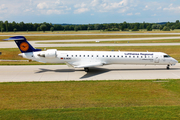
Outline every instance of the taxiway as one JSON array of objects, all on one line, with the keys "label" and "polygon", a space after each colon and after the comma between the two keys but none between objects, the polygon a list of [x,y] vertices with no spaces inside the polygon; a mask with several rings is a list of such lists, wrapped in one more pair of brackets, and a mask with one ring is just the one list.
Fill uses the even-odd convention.
[{"label": "taxiway", "polygon": [[179,63],[175,65],[177,66],[172,66],[170,70],[166,70],[166,66],[152,65],[154,66],[134,65],[109,65],[90,69],[90,72],[86,73],[81,67],[81,69],[77,69],[69,68],[68,66],[64,65],[42,65],[22,66],[0,66],[0,82],[22,82],[43,81],[73,81],[94,80],[132,80],[163,79],[180,79],[180,63]]},{"label": "taxiway", "polygon": [[[121,44],[117,43],[111,44],[95,43],[97,41],[127,41],[144,40],[152,40],[169,39],[180,39],[180,37],[152,37],[150,38],[127,38],[111,39],[92,39],[70,40],[49,40],[33,41],[29,41],[30,44],[34,47],[72,47],[89,46],[170,46],[168,45],[175,46],[180,45],[180,43],[125,43]],[[0,48],[17,48],[17,46],[14,41],[10,41],[6,42],[2,41],[4,42],[0,42]],[[93,43],[91,44],[68,44],[71,42],[88,42],[90,41],[94,41],[94,45]],[[67,44],[56,44],[58,43],[52,44],[41,44],[41,42],[67,42]],[[37,44],[38,43],[40,44]]]}]

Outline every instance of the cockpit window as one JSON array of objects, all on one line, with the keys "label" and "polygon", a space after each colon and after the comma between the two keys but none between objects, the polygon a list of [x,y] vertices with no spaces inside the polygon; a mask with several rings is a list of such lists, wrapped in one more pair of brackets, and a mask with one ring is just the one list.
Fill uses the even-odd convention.
[{"label": "cockpit window", "polygon": [[167,55],[164,55],[164,58],[169,58],[171,56]]}]

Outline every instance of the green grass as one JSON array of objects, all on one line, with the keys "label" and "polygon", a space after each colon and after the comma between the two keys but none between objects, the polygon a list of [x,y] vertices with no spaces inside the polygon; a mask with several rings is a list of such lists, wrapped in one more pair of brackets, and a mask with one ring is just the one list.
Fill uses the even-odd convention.
[{"label": "green grass", "polygon": [[[22,109],[41,109],[74,108],[91,108],[98,107],[96,108],[109,107],[126,107],[149,106],[180,106],[180,80],[169,80],[169,82],[160,83],[149,81],[99,81],[77,82],[45,82],[23,83],[0,83],[0,90],[1,99],[0,110],[8,110],[15,109],[13,110]],[[170,86],[176,86],[176,90],[175,88]]]},{"label": "green grass", "polygon": [[22,32],[23,31],[9,32],[0,32],[1,35],[16,35],[23,34],[21,35],[32,34],[90,34],[94,33],[92,34],[101,33],[179,33],[180,31],[180,29],[176,29],[172,31],[161,31],[158,29],[153,29],[153,31],[148,31],[145,29],[139,29],[139,31],[108,31],[92,30],[88,30],[90,31],[84,30],[82,31],[80,30],[76,32],[77,31],[64,31],[66,32],[62,31],[53,31],[55,32],[48,31],[42,32],[44,31],[30,31],[26,32],[28,31],[24,31]]},{"label": "green grass", "polygon": [[97,44],[108,43],[106,44],[112,43],[110,44],[114,43],[118,44],[119,43],[179,43],[180,41],[180,39],[168,39],[166,40],[137,40],[133,41],[135,40],[130,41],[132,40],[128,41],[129,40],[123,41],[103,41],[97,42],[93,41],[85,42],[37,42],[37,44],[85,44],[89,43],[93,44]]},{"label": "green grass", "polygon": [[[119,38],[141,38],[156,37],[171,37],[180,36],[180,35],[172,35],[166,34],[168,35],[68,35],[60,36],[56,35],[52,36],[26,36],[26,37],[28,41],[35,40],[67,40],[72,39],[70,40],[79,39],[104,39]],[[13,36],[0,36],[0,41],[4,40],[2,39],[6,39]]]},{"label": "green grass", "polygon": [[86,119],[178,119],[180,116],[180,80],[165,80],[166,82],[153,82],[153,80],[148,81],[83,81],[77,82],[73,81],[67,82],[31,82],[9,83],[0,83],[0,120],[21,119]]},{"label": "green grass", "polygon": [[16,120],[14,119],[23,120],[25,119],[28,120],[36,119],[41,120],[52,120],[56,119],[65,120],[63,119],[70,120],[99,120],[104,119],[102,120],[119,119],[130,119],[135,120],[140,119],[147,120],[154,119],[152,120],[167,119],[179,119],[180,117],[180,107],[178,106],[160,106],[158,107],[131,107],[111,108],[96,108],[68,109],[60,109],[32,110],[0,110],[0,119],[3,120]]}]

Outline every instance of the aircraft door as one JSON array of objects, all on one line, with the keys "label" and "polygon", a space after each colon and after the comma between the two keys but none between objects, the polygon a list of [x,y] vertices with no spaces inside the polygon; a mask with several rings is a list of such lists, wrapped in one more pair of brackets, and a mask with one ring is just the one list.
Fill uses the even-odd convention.
[{"label": "aircraft door", "polygon": [[159,56],[155,56],[154,63],[159,63]]},{"label": "aircraft door", "polygon": [[59,57],[60,57],[60,59],[64,60],[68,57],[67,54],[68,53],[61,53]]}]

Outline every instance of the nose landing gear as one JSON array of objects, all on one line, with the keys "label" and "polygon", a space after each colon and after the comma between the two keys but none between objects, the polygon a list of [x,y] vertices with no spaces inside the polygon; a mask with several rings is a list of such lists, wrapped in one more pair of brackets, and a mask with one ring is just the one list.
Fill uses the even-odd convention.
[{"label": "nose landing gear", "polygon": [[170,69],[170,65],[167,65],[166,69]]},{"label": "nose landing gear", "polygon": [[85,73],[86,72],[89,72],[89,68],[84,68]]}]

